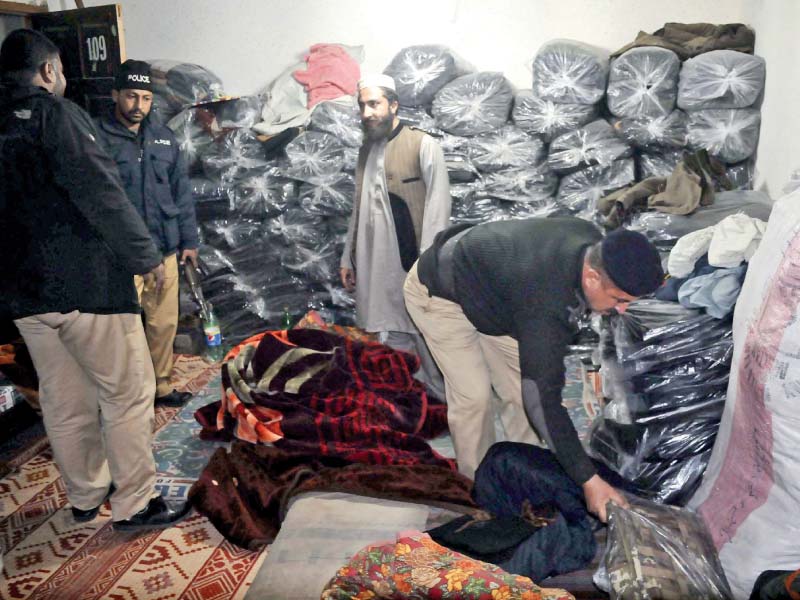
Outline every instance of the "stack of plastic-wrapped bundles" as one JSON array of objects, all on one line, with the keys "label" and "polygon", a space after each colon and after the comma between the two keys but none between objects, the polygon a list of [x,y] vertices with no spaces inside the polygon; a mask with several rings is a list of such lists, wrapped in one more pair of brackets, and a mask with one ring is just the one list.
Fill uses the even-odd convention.
[{"label": "stack of plastic-wrapped bundles", "polygon": [[279,327],[285,310],[295,319],[311,308],[326,312],[328,317],[342,323],[352,321],[352,299],[339,287],[337,266],[352,202],[353,178],[341,169],[352,166],[360,137],[354,103],[344,107],[322,103],[317,106],[308,131],[277,146],[260,141],[250,127],[258,121],[261,109],[258,98],[246,98],[190,105],[174,116],[169,122],[190,165],[191,182],[202,242],[200,251],[205,299],[212,303],[226,341],[233,343],[268,327]]},{"label": "stack of plastic-wrapped bundles", "polygon": [[596,455],[621,474],[635,483],[643,493],[663,502],[682,504],[688,500],[699,484],[708,462],[725,403],[733,348],[732,315],[742,287],[747,267],[765,233],[766,221],[739,212],[728,216],[715,224],[686,234],[679,239],[669,254],[668,269],[671,277],[656,293],[654,298],[634,302],[624,314],[610,317],[601,337],[601,369],[604,395],[612,399],[603,409],[603,418],[594,423],[589,444]]},{"label": "stack of plastic-wrapped bundles", "polygon": [[697,309],[687,308],[676,302],[653,300],[641,300],[631,304],[627,312],[610,318],[612,322],[601,332],[601,370],[604,396],[611,399],[603,408],[602,416],[593,422],[590,438],[590,452],[637,486],[640,494],[661,502],[682,505],[689,499],[699,484],[709,459],[723,410],[733,349],[730,318],[718,319]]},{"label": "stack of plastic-wrapped bundles", "polygon": [[755,107],[762,94],[765,76],[765,64],[763,58],[731,50],[717,50],[698,55],[681,64],[677,55],[670,50],[656,47],[638,47],[630,50],[611,61],[607,93],[608,110],[615,117],[614,126],[624,139],[636,148],[637,180],[653,176],[668,176],[687,151],[704,149],[728,166],[728,177],[736,187],[744,189],[752,188],[752,157],[756,149],[760,122],[760,111]]},{"label": "stack of plastic-wrapped bundles", "polygon": [[608,59],[607,54],[580,42],[568,40],[555,40],[542,45],[533,61],[533,90],[519,93],[516,98],[513,113],[514,122],[522,129],[542,136],[549,144],[547,159],[542,167],[559,176],[557,204],[572,214],[588,217],[593,213],[596,201],[601,197],[632,182],[635,178],[631,147],[617,135],[610,124],[599,116],[598,107],[604,96],[608,74]]},{"label": "stack of plastic-wrapped bundles", "polygon": [[754,156],[758,142],[761,118],[759,106],[763,94],[766,70],[764,58],[730,50],[715,50],[687,60],[681,69],[677,103],[688,115],[687,133],[689,146],[694,149],[705,148],[713,155],[729,165],[729,175],[735,182],[745,182],[747,174],[753,172],[748,160]]},{"label": "stack of plastic-wrapped bundles", "polygon": [[525,131],[510,121],[514,89],[500,72],[473,72],[445,46],[408,46],[397,54],[384,71],[395,79],[401,107],[400,114],[401,120],[439,137],[447,162],[453,199],[452,221],[473,223],[539,214],[548,214],[556,208],[553,199],[557,184],[555,176],[542,167],[546,154],[542,136]]}]

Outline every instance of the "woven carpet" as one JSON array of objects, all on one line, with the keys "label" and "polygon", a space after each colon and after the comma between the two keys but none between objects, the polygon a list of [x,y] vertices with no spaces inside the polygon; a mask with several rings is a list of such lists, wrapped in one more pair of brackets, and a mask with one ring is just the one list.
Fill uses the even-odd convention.
[{"label": "woven carpet", "polygon": [[[105,505],[95,520],[83,525],[72,520],[62,481],[54,464],[46,438],[29,445],[9,462],[14,471],[0,481],[0,550],[3,556],[3,569],[0,575],[0,599],[119,600],[214,599],[243,598],[266,553],[248,552],[228,543],[205,518],[195,513],[171,529],[142,533],[115,532],[112,527],[110,509]],[[158,488],[169,498],[182,498],[216,446],[199,440],[195,434],[199,427],[191,416],[195,409],[219,397],[219,369],[196,357],[178,356],[173,375],[173,383],[177,389],[196,393],[195,398],[183,408],[156,408],[156,434],[154,449],[158,472]]]}]

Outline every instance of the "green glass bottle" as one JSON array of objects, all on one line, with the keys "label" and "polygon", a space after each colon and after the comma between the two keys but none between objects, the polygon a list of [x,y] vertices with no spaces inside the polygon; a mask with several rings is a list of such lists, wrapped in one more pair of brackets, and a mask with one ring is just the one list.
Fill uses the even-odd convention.
[{"label": "green glass bottle", "polygon": [[281,328],[285,330],[291,329],[292,325],[292,318],[289,312],[288,306],[284,306],[283,311],[281,317]]}]

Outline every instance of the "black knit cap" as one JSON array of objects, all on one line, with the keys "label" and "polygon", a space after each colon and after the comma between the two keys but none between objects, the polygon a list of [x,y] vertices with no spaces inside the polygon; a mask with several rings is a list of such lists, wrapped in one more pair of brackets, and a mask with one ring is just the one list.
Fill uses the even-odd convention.
[{"label": "black knit cap", "polygon": [[114,84],[114,89],[118,90],[125,89],[132,89],[152,91],[152,78],[150,65],[146,62],[129,59],[120,65],[116,74]]},{"label": "black knit cap", "polygon": [[658,250],[645,236],[640,233],[623,229],[617,229],[606,236],[602,241],[601,252],[604,269],[614,284],[625,293],[637,297],[652,293],[663,283],[664,275]]}]

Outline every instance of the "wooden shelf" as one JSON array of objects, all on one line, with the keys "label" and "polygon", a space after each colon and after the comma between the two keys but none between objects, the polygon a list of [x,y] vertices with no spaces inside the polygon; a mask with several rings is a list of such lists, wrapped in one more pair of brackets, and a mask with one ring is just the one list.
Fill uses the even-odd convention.
[{"label": "wooden shelf", "polygon": [[35,6],[19,2],[5,1],[0,1],[0,14],[24,16],[49,12],[47,6]]}]

